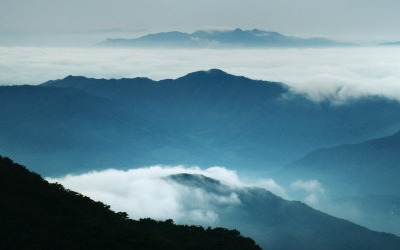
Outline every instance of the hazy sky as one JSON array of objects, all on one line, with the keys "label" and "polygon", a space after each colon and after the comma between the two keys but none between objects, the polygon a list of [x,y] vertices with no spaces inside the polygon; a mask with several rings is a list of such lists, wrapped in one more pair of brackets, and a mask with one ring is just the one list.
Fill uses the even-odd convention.
[{"label": "hazy sky", "polygon": [[[400,40],[400,19],[398,15],[400,8],[400,1],[394,0],[223,0],[90,0],[0,0],[0,34],[3,38],[11,43],[13,38],[23,38],[55,34],[62,35],[68,34],[67,38],[79,40],[85,35],[102,33],[102,36],[112,29],[118,29],[128,32],[124,35],[137,36],[141,33],[175,30],[190,32],[197,30],[217,27],[251,29],[255,28],[281,32],[285,34],[309,36],[324,36],[329,38],[351,40],[370,40],[374,41],[391,40]],[[109,37],[122,36],[122,32],[107,33]]]}]

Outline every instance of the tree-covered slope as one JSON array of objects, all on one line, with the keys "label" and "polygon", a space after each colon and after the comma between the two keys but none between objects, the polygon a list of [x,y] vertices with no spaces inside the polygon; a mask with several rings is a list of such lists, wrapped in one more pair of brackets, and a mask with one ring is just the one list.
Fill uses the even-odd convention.
[{"label": "tree-covered slope", "polygon": [[260,249],[251,239],[242,237],[238,231],[220,228],[208,229],[197,226],[174,225],[172,221],[159,222],[150,219],[132,220],[127,218],[127,214],[122,212],[116,213],[110,210],[108,205],[94,201],[75,192],[66,189],[59,184],[51,184],[44,180],[37,174],[31,172],[21,165],[13,163],[9,158],[0,157],[0,249],[7,249]]}]

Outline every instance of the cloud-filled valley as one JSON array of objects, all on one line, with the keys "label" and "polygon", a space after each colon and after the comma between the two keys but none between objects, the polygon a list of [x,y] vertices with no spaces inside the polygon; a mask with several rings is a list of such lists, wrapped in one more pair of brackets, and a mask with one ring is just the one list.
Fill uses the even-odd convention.
[{"label": "cloud-filled valley", "polygon": [[[226,218],[222,221],[220,216],[224,217],[225,212],[232,208],[240,209],[242,201],[236,192],[244,192],[248,188],[259,188],[273,193],[288,200],[300,200],[313,207],[327,211],[332,211],[351,220],[354,215],[343,211],[334,211],[335,206],[328,196],[322,183],[315,179],[307,180],[298,179],[287,186],[281,185],[271,178],[261,178],[249,177],[242,173],[222,167],[212,167],[205,169],[199,167],[173,166],[166,166],[159,165],[155,166],[125,170],[109,169],[101,171],[93,171],[77,175],[70,175],[54,178],[47,177],[47,181],[60,183],[67,188],[73,190],[110,205],[113,210],[127,212],[131,217],[136,219],[149,217],[161,220],[172,219],[179,223],[200,224],[206,226],[222,226],[227,223]],[[215,189],[207,183],[201,183],[201,185],[185,185],[170,178],[171,176],[185,174],[202,176],[219,181],[221,185],[225,186],[225,189]]]},{"label": "cloud-filled valley", "polygon": [[60,79],[68,75],[78,75],[96,78],[123,78],[146,77],[156,80],[180,77],[190,72],[215,68],[219,68],[229,73],[245,76],[249,78],[281,82],[287,84],[297,93],[305,94],[314,100],[332,99],[339,102],[349,98],[370,95],[381,95],[400,100],[400,52],[399,48],[375,47],[328,48],[322,49],[275,49],[225,50],[203,49],[196,50],[184,49],[116,49],[94,48],[56,48],[0,47],[0,55],[2,59],[0,63],[0,85],[29,84],[39,84],[49,80]]},{"label": "cloud-filled valley", "polygon": [[[300,200],[313,207],[332,212],[351,220],[360,215],[360,211],[356,214],[339,210],[329,196],[329,192],[320,181],[313,179],[307,180],[297,179],[288,185],[280,183],[271,178],[249,177],[242,173],[223,167],[212,167],[205,169],[199,167],[175,166],[168,166],[158,165],[154,166],[124,170],[110,169],[99,171],[93,171],[77,175],[68,175],[55,178],[51,177],[46,178],[51,182],[57,182],[68,188],[110,205],[116,211],[126,211],[131,217],[136,219],[149,217],[162,220],[171,218],[180,223],[200,224],[208,226],[220,225],[221,207],[237,207],[242,203],[235,191],[250,188],[260,188],[271,192],[283,198],[290,200]],[[180,174],[201,175],[218,181],[230,188],[224,191],[208,190],[206,183],[202,186],[185,186],[173,181],[169,177]],[[349,205],[348,208],[354,208]]]},{"label": "cloud-filled valley", "polygon": [[[102,171],[94,171],[79,175],[69,175],[58,178],[46,178],[51,182],[57,182],[68,188],[110,205],[116,211],[126,211],[131,217],[136,219],[149,217],[162,220],[171,218],[180,223],[199,224],[210,226],[219,225],[219,215],[216,207],[239,206],[241,202],[234,190],[246,187],[259,187],[271,191],[280,196],[287,197],[284,189],[271,179],[261,179],[249,182],[242,180],[235,171],[220,167],[212,167],[204,170],[198,167],[170,166],[153,166],[144,168],[125,170],[110,169]],[[233,189],[227,192],[209,192],[201,186],[197,187],[184,186],[168,178],[174,175],[183,174],[200,175],[220,181],[224,185]]]}]

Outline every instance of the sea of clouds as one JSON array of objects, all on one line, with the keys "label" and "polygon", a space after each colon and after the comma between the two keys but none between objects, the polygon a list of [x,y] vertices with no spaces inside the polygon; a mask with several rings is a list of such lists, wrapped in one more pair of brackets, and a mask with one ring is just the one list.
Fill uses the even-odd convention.
[{"label": "sea of clouds", "polygon": [[277,49],[237,49],[233,50],[201,49],[142,49],[124,48],[116,49],[92,47],[84,48],[44,48],[22,47],[0,47],[0,85],[33,84],[39,84],[51,80],[60,79],[70,75],[76,75],[97,78],[123,78],[146,77],[156,80],[170,78],[174,79],[194,71],[218,68],[232,74],[245,76],[253,79],[283,82],[288,85],[295,91],[306,95],[312,99],[318,101],[328,98],[339,102],[349,98],[370,95],[381,95],[400,100],[400,47],[376,47]]}]

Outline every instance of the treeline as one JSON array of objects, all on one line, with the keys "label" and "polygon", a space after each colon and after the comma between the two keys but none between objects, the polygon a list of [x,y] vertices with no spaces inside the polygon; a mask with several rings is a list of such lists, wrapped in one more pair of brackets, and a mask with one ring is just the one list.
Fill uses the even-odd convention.
[{"label": "treeline", "polygon": [[133,220],[128,218],[127,212],[112,212],[109,206],[100,202],[96,202],[87,197],[73,191],[66,189],[61,185],[49,183],[39,175],[30,171],[23,166],[15,163],[11,159],[0,156],[0,249],[7,249],[261,249],[252,239],[241,236],[240,231],[221,228],[204,228],[200,226],[175,225],[172,220],[162,221],[157,221],[150,219]]}]

